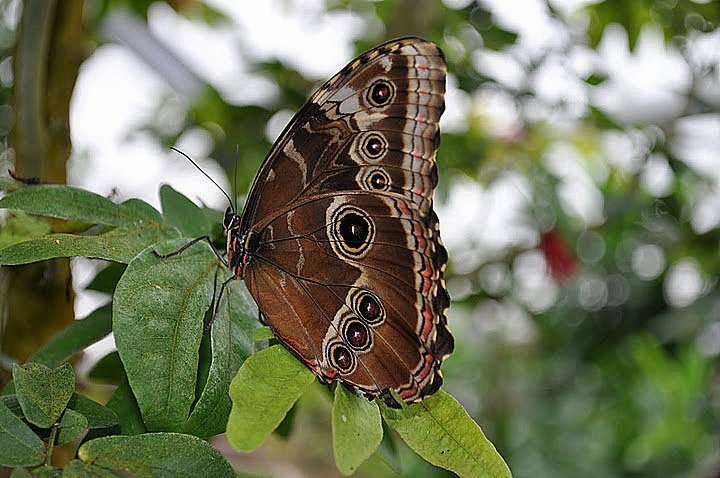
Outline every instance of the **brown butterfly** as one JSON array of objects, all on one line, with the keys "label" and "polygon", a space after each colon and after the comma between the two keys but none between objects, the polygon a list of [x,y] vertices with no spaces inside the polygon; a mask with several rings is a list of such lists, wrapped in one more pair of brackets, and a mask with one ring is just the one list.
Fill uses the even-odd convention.
[{"label": "brown butterfly", "polygon": [[229,268],[235,273],[230,279],[244,280],[260,311],[277,338],[325,383],[339,381],[363,392],[368,399],[379,395],[389,406],[399,407],[389,390],[394,390],[406,402],[414,402],[437,391],[442,384],[441,363],[452,351],[455,343],[445,321],[450,300],[442,277],[448,257],[440,239],[438,219],[431,204],[438,178],[435,154],[440,142],[439,120],[444,108],[446,68],[442,52],[436,45],[419,38],[403,38],[383,44],[359,56],[318,89],[283,131],[262,165],[252,185],[241,216],[230,206],[224,217]]}]

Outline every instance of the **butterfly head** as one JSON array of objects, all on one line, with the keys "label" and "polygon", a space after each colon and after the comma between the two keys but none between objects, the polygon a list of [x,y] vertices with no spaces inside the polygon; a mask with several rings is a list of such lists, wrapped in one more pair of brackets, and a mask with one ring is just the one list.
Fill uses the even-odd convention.
[{"label": "butterfly head", "polygon": [[226,209],[223,222],[223,226],[227,235],[227,231],[238,226],[240,221],[240,217],[235,211],[232,206],[231,206]]}]

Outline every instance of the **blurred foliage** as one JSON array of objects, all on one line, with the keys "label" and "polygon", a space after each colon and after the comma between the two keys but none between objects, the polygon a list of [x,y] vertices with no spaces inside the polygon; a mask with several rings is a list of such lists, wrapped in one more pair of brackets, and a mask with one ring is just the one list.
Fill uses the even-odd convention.
[{"label": "blurred foliage", "polygon": [[[538,2],[532,14],[545,15],[552,28],[543,44],[499,12],[499,2],[380,1],[326,0],[326,12],[353,11],[366,28],[355,42],[358,53],[394,35],[415,34],[437,42],[445,50],[454,87],[453,107],[461,109],[462,120],[444,133],[438,161],[441,179],[436,198],[456,217],[475,209],[456,201],[460,184],[473,184],[473,201],[492,201],[492,190],[511,181],[523,205],[511,229],[520,232],[498,245],[478,240],[474,230],[451,231],[443,223],[443,236],[467,234],[468,240],[452,247],[447,280],[454,298],[449,320],[457,340],[456,351],[444,366],[446,389],[465,405],[519,477],[593,476],[598,477],[714,477],[720,475],[720,383],[717,364],[720,351],[720,231],[717,222],[702,223],[702,211],[717,209],[718,175],[689,159],[682,146],[691,141],[717,155],[718,129],[688,137],[686,121],[709,117],[717,129],[720,106],[720,84],[718,54],[700,53],[700,43],[719,34],[720,3],[685,0],[597,1],[572,9],[564,2]],[[200,127],[216,140],[211,156],[232,173],[237,156],[239,191],[246,191],[270,144],[265,134],[266,123],[280,110],[298,111],[317,82],[279,60],[251,63],[249,69],[274,81],[279,90],[271,105],[231,105],[210,85],[200,97],[191,99],[183,125],[170,133],[162,124],[164,99],[154,121],[144,126],[162,145],[173,145],[185,131]],[[644,60],[646,68],[660,60],[641,56],[640,41],[655,29],[689,81],[671,93],[681,107],[673,109],[669,103],[647,104],[646,114],[623,115],[598,100],[612,88],[634,87],[626,95],[627,109],[643,109],[630,101],[655,85],[630,85],[609,65],[611,58],[601,51],[610,29],[619,25],[628,35],[628,52],[611,45],[628,70]],[[327,396],[321,393],[302,399],[296,410],[291,431],[262,448],[261,466],[279,477],[286,466],[313,476],[334,476]],[[86,32],[97,42],[103,20],[113,9],[129,9],[144,19],[152,1],[86,1]],[[12,121],[7,64],[14,32],[7,21],[0,28],[0,132],[8,133]],[[233,22],[221,10],[195,0],[168,2],[181,16],[210,27]],[[397,440],[400,476],[448,476],[417,458]],[[559,67],[570,80],[567,95],[550,95],[538,85],[548,68]],[[520,71],[520,80],[508,80],[499,67],[482,68],[486,55],[499,55],[504,66]],[[360,468],[360,476],[394,476],[387,464],[371,460]],[[667,179],[660,188],[648,181],[659,163]],[[581,202],[580,187],[593,198],[589,205]],[[3,161],[12,155],[5,144],[0,144]],[[284,7],[298,10],[301,6],[289,0]],[[505,115],[498,121],[497,104]],[[586,52],[592,60],[577,60]]]}]

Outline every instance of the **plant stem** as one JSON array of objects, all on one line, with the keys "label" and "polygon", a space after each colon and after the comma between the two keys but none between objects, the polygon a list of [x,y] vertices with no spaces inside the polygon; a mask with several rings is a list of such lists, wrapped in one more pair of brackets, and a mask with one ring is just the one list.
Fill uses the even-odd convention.
[{"label": "plant stem", "polygon": [[54,447],[54,443],[56,439],[59,424],[55,423],[52,427],[48,444],[47,452],[46,454],[45,465],[50,466],[51,464],[52,456]]}]

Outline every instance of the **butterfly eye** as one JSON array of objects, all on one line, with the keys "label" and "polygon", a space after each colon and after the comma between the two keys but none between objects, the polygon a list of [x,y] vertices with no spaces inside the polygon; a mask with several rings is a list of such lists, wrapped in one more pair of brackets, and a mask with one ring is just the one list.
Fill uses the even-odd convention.
[{"label": "butterfly eye", "polygon": [[341,372],[346,374],[352,372],[355,366],[355,358],[352,352],[344,345],[340,343],[334,343],[330,348],[329,354],[331,365]]},{"label": "butterfly eye", "polygon": [[347,343],[353,348],[357,350],[367,350],[371,345],[371,338],[370,331],[366,325],[357,319],[352,319],[347,321],[345,326],[344,333]]},{"label": "butterfly eye", "polygon": [[391,99],[393,95],[393,89],[392,84],[385,80],[377,80],[371,87],[369,91],[369,99],[371,103],[375,106],[382,106],[388,103]]},{"label": "butterfly eye", "polygon": [[235,217],[235,214],[231,207],[228,207],[226,211],[224,216],[223,223],[224,229],[230,229],[232,225],[233,221]]}]

